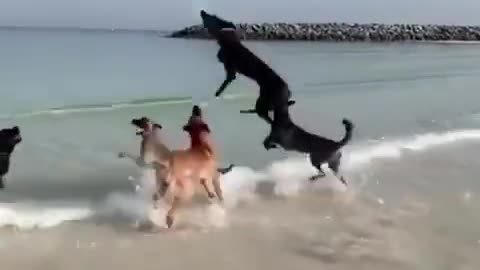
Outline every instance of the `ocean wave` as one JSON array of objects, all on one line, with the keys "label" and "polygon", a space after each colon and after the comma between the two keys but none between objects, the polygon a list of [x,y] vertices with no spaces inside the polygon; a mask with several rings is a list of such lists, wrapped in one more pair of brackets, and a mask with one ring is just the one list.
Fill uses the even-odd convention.
[{"label": "ocean wave", "polygon": [[475,121],[480,121],[480,113],[476,112],[469,115],[469,117]]},{"label": "ocean wave", "polygon": [[357,85],[376,84],[383,83],[398,82],[415,81],[433,79],[440,79],[456,77],[475,77],[479,75],[478,73],[474,72],[464,72],[462,73],[456,73],[434,74],[428,74],[413,76],[396,77],[386,78],[375,78],[362,80],[342,81],[329,81],[318,83],[306,83],[305,86],[308,87],[314,87],[337,86]]},{"label": "ocean wave", "polygon": [[[0,119],[8,119],[25,118],[46,115],[53,115],[77,113],[99,112],[116,110],[137,107],[143,107],[167,105],[180,104],[193,103],[193,97],[163,97],[161,98],[153,98],[137,99],[126,102],[110,103],[103,103],[85,104],[71,105],[60,107],[56,107],[43,110],[38,110],[10,115],[0,115]],[[226,100],[234,100],[251,97],[249,95],[235,94],[225,94],[222,98]]]},{"label": "ocean wave", "polygon": [[11,115],[5,115],[0,117],[0,119],[25,118],[29,117],[45,115],[54,115],[59,114],[78,113],[93,112],[106,111],[110,111],[118,109],[136,107],[143,107],[150,106],[171,104],[186,103],[192,102],[192,97],[168,97],[166,98],[157,98],[143,99],[133,100],[128,102],[110,103],[103,103],[85,104],[71,105],[60,107],[56,107],[43,110],[39,110]]},{"label": "ocean wave", "polygon": [[480,129],[465,129],[463,130],[456,130],[443,132],[422,134],[404,138],[394,139],[384,139],[351,146],[346,148],[349,150],[346,152],[343,164],[351,169],[364,167],[376,159],[400,159],[406,151],[425,151],[432,148],[440,146],[463,142],[471,140],[480,140]]},{"label": "ocean wave", "polygon": [[[113,222],[129,220],[129,224],[142,224],[146,221],[150,221],[160,226],[165,226],[165,214],[168,207],[162,203],[158,209],[154,209],[151,202],[155,178],[153,170],[149,169],[141,169],[139,177],[129,177],[133,185],[133,192],[113,192],[107,195],[102,202],[20,202],[0,204],[0,227],[13,227],[20,230],[43,229],[58,226],[64,223],[99,218],[107,219]],[[285,160],[275,161],[269,166],[263,170],[255,170],[251,168],[242,166],[234,167],[232,171],[221,178],[225,199],[224,205],[215,204],[195,204],[187,209],[182,210],[182,215],[187,223],[197,227],[209,228],[214,227],[223,227],[229,224],[227,210],[235,207],[240,203],[253,202],[264,197],[276,196],[281,197],[289,197],[299,195],[301,191],[306,190],[330,188],[344,188],[339,181],[318,181],[314,183],[305,180],[314,173],[315,169],[310,165],[305,157],[291,157]]]},{"label": "ocean wave", "polygon": [[[295,155],[282,160],[273,161],[270,165],[261,170],[257,170],[243,166],[236,166],[227,174],[222,176],[221,180],[223,187],[225,199],[223,208],[215,204],[199,205],[186,209],[188,222],[197,226],[226,226],[229,222],[227,210],[234,208],[241,203],[249,203],[273,196],[287,198],[301,195],[305,192],[328,190],[339,192],[349,191],[354,193],[363,184],[355,182],[363,180],[360,172],[367,169],[371,164],[378,160],[389,159],[401,159],[405,151],[414,152],[425,151],[439,146],[460,143],[473,140],[480,140],[480,128],[470,130],[458,130],[439,133],[429,133],[397,139],[386,139],[355,144],[344,148],[341,170],[350,184],[348,188],[342,185],[329,170],[325,169],[327,176],[321,181],[312,182],[307,179],[316,173],[316,169],[311,165],[307,156]],[[85,202],[28,202],[0,203],[0,227],[13,226],[21,229],[46,228],[57,226],[65,222],[78,221],[96,217],[102,217],[113,218],[121,216],[130,220],[134,223],[150,220],[164,227],[165,205],[154,211],[150,200],[154,187],[154,172],[150,169],[142,169],[137,177],[130,177],[134,192],[111,192],[101,203]]]},{"label": "ocean wave", "polygon": [[24,201],[26,202],[4,203],[0,203],[0,227],[5,227],[12,226],[16,228],[25,230],[37,228],[39,229],[43,229],[57,226],[65,222],[82,220],[93,215],[94,211],[83,203],[67,202],[49,202],[45,203],[39,202],[32,202]]}]

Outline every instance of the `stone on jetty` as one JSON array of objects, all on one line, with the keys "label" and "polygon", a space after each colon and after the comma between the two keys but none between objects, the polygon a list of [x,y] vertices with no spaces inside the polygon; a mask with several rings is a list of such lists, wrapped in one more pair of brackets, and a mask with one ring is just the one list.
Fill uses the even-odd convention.
[{"label": "stone on jetty", "polygon": [[[480,26],[429,25],[407,24],[358,24],[336,23],[326,23],[322,24],[316,23],[272,23],[250,24],[241,23],[237,26],[241,39],[252,40],[300,40],[323,41],[352,42],[365,42],[363,41],[378,42],[415,41],[480,41]],[[175,38],[211,39],[211,37],[202,25],[194,25],[172,33],[168,36]]]}]

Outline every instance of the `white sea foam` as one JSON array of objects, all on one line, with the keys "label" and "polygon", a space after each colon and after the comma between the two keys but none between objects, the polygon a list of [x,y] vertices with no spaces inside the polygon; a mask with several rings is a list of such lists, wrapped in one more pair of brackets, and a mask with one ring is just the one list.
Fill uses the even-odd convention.
[{"label": "white sea foam", "polygon": [[[65,222],[82,220],[99,215],[115,216],[120,215],[139,221],[147,219],[153,220],[160,225],[164,223],[165,205],[154,211],[152,210],[151,197],[154,185],[154,175],[152,169],[142,169],[139,176],[132,180],[132,192],[128,193],[114,192],[108,195],[100,205],[89,202],[49,202],[23,201],[11,203],[0,203],[0,227],[13,226],[23,229],[54,227]],[[222,227],[228,224],[228,209],[236,206],[241,202],[251,202],[264,196],[258,186],[265,183],[271,187],[268,196],[275,196],[288,197],[295,196],[306,190],[324,189],[342,190],[346,188],[326,169],[327,177],[321,181],[312,182],[307,179],[316,173],[315,169],[309,162],[307,156],[297,156],[273,162],[265,168],[258,171],[248,167],[236,166],[233,170],[222,177],[225,200],[224,207],[214,204],[194,208],[189,212],[190,222],[195,224],[197,220],[207,221],[208,226]],[[431,133],[400,139],[379,141],[349,146],[344,150],[341,172],[353,174],[359,170],[366,169],[373,161],[385,159],[400,159],[406,150],[411,151],[423,151],[434,147],[472,140],[480,140],[480,130],[459,130],[440,133]]]}]

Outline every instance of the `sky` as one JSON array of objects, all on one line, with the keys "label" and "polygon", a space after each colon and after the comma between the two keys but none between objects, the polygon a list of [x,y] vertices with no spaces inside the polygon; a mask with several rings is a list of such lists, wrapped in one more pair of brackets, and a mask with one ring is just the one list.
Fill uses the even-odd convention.
[{"label": "sky", "polygon": [[231,0],[0,0],[0,25],[19,26],[36,26],[105,28],[151,29],[170,30],[200,23],[199,9],[204,8],[225,18],[237,22],[309,22],[408,23],[457,24],[480,25],[480,0],[239,0],[235,1]]}]

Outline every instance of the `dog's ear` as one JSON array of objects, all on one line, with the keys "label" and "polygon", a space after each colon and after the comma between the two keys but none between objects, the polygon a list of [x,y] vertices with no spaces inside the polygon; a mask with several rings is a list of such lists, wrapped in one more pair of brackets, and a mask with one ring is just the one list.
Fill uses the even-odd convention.
[{"label": "dog's ear", "polygon": [[188,123],[187,125],[184,125],[183,128],[184,131],[189,132],[191,131],[191,127]]},{"label": "dog's ear", "polygon": [[153,123],[153,127],[155,128],[162,129],[163,128],[162,125],[161,125],[157,123]]},{"label": "dog's ear", "polygon": [[201,129],[207,131],[209,134],[210,132],[210,130],[208,125],[204,123],[203,122],[200,126]]}]

